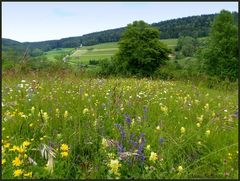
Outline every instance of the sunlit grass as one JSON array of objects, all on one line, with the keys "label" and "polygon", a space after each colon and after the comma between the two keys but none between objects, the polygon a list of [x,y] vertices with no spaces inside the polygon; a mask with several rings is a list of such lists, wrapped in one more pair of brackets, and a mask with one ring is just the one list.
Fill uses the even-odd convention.
[{"label": "sunlit grass", "polygon": [[2,96],[2,107],[3,111],[2,120],[2,158],[3,178],[121,178],[229,178],[237,178],[238,168],[237,160],[238,156],[238,125],[235,113],[237,109],[237,90],[232,92],[228,91],[208,89],[204,87],[197,87],[189,83],[145,79],[123,78],[94,79],[84,78],[71,74],[62,75],[53,73],[49,75],[43,74],[19,75],[3,77]]}]

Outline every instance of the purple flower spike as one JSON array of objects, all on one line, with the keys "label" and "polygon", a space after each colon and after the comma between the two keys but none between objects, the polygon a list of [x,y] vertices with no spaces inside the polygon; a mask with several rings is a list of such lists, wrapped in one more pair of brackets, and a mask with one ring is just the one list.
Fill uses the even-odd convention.
[{"label": "purple flower spike", "polygon": [[123,115],[125,116],[125,120],[129,125],[133,122],[132,121],[129,116],[128,114]]},{"label": "purple flower spike", "polygon": [[164,138],[160,138],[159,141],[160,145],[161,144],[166,141]]}]

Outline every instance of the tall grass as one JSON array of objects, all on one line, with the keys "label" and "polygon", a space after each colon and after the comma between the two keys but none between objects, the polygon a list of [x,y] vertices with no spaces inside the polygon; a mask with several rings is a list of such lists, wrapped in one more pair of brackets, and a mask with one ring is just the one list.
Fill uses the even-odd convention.
[{"label": "tall grass", "polygon": [[[237,178],[238,168],[237,160],[238,156],[238,123],[235,113],[237,109],[237,90],[231,91],[225,90],[209,89],[200,85],[195,85],[190,82],[154,80],[149,79],[121,78],[89,78],[76,73],[59,70],[54,72],[45,71],[22,73],[3,73],[2,106],[3,112],[2,121],[2,158],[3,178],[75,178],[79,179],[96,178],[108,179],[113,178],[133,179],[164,178]],[[18,167],[12,163],[16,156],[22,161]],[[31,142],[29,146],[24,146],[23,141]],[[16,176],[16,169],[24,172]],[[64,151],[64,143],[69,148]],[[41,155],[44,151],[47,156]]]}]

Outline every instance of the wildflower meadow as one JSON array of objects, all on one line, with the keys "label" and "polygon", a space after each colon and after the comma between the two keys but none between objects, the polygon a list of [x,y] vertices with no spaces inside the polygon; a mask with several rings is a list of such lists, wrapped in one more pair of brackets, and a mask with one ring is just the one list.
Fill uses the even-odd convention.
[{"label": "wildflower meadow", "polygon": [[238,170],[238,136],[237,91],[211,89],[189,82],[154,80],[146,78],[139,79],[135,78],[82,78],[70,73],[64,76],[60,74],[46,74],[35,73],[26,75],[13,75],[3,76],[2,89],[2,179],[44,179],[48,178],[95,179],[137,179],[164,178],[168,179],[185,178],[237,178]]}]

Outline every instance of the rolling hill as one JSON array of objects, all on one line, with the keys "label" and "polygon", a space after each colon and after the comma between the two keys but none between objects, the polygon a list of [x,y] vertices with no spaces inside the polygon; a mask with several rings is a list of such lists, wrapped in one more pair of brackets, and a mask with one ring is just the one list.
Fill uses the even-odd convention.
[{"label": "rolling hill", "polygon": [[[97,32],[92,33],[81,36],[65,38],[58,40],[53,40],[37,42],[23,42],[23,43],[8,39],[2,39],[2,52],[6,57],[9,53],[12,48],[16,54],[21,53],[27,48],[29,48],[29,56],[38,56],[42,54],[47,51],[57,48],[74,48],[80,46],[81,44],[85,46],[95,45],[97,44],[109,42],[116,42],[120,40],[121,35],[125,28],[124,27],[119,28]],[[193,16],[187,17],[174,19],[151,24],[151,26],[155,27],[159,29],[161,33],[161,39],[165,39],[176,38],[183,36],[203,37],[209,34],[211,24],[214,18],[218,14],[211,14],[207,15]],[[233,11],[233,18],[236,25],[238,21],[238,13]]]}]

